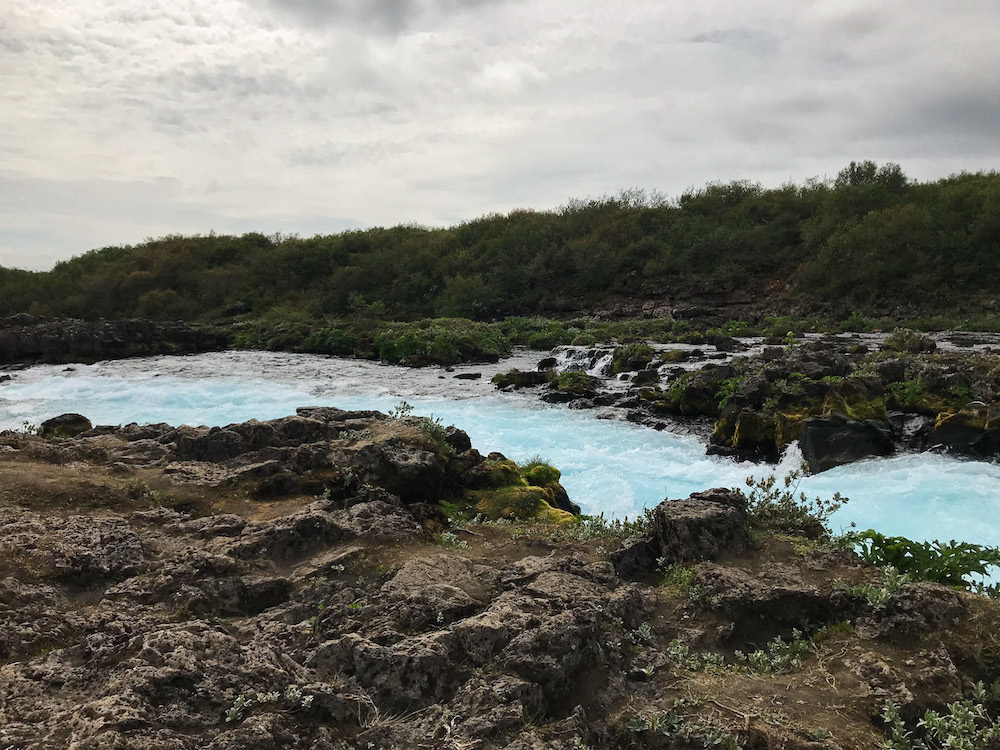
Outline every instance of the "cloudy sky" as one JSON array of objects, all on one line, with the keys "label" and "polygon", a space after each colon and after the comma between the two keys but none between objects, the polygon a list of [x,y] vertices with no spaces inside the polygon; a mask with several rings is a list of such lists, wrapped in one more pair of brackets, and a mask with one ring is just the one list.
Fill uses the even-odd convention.
[{"label": "cloudy sky", "polygon": [[713,180],[749,179],[769,185],[834,174],[853,158],[899,162],[911,177],[931,180],[955,172],[1000,169],[1000,3],[981,0],[562,0],[2,0],[0,31],[0,265],[40,269],[95,247],[138,242],[160,234],[257,231],[311,234],[411,222],[435,226],[519,207],[552,208],[574,199],[640,186],[673,195]]}]

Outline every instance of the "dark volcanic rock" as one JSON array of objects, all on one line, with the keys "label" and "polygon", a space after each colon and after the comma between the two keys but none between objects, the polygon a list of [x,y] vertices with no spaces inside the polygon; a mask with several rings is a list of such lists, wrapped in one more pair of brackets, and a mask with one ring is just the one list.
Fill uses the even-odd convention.
[{"label": "dark volcanic rock", "polygon": [[174,353],[221,350],[229,344],[225,334],[196,330],[180,322],[162,323],[146,320],[126,320],[89,322],[71,319],[48,319],[22,315],[0,320],[0,364],[31,362],[61,363]]},{"label": "dark volcanic rock", "polygon": [[724,554],[738,554],[747,548],[747,514],[745,501],[741,495],[729,489],[714,489],[693,494],[688,499],[663,501],[654,509],[653,531],[646,537],[628,540],[621,549],[612,554],[611,559],[619,574],[627,577],[652,572],[651,562],[656,564],[715,559]]},{"label": "dark volcanic rock", "polygon": [[435,502],[441,497],[445,482],[445,465],[437,454],[408,445],[390,446],[377,444],[364,447],[357,455],[358,466],[366,480],[378,485],[409,503],[424,502]]},{"label": "dark volcanic rock", "polygon": [[44,437],[52,437],[71,438],[91,430],[93,426],[89,419],[79,414],[73,413],[66,413],[44,421],[39,428],[39,434]]},{"label": "dark volcanic rock", "polygon": [[942,449],[955,454],[981,458],[995,458],[1000,455],[1000,408],[995,407],[991,410],[981,410],[969,409],[939,416],[935,427],[927,436],[927,447]]},{"label": "dark volcanic rock", "polygon": [[835,412],[830,418],[809,418],[803,422],[799,439],[803,456],[811,472],[818,473],[834,467],[873,456],[887,456],[893,452],[892,434],[887,423],[874,420],[856,421]]}]

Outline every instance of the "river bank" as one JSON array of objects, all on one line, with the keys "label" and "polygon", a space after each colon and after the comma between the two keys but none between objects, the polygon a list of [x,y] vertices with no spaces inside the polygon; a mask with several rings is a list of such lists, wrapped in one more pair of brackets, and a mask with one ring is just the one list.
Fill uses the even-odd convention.
[{"label": "river bank", "polygon": [[[11,432],[3,433],[0,563],[0,660],[0,741],[11,747],[262,748],[278,747],[609,748],[719,745],[728,748],[876,748],[882,741],[881,707],[890,699],[910,722],[927,709],[971,694],[973,682],[1000,678],[989,648],[1000,622],[998,602],[925,582],[889,587],[879,570],[815,537],[781,534],[754,522],[745,498],[724,490],[670,503],[638,525],[522,522],[508,515],[451,525],[427,494],[454,498],[494,488],[503,457],[482,458],[460,431],[440,431],[415,417],[320,408],[277,420],[201,430],[161,425],[95,429],[58,440]],[[886,601],[865,598],[864,585],[885,591]]]}]

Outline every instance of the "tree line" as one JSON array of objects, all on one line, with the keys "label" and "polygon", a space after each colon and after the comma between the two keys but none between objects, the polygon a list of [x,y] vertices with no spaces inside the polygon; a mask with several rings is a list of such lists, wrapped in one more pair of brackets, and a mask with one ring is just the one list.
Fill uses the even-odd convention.
[{"label": "tree line", "polygon": [[0,316],[23,312],[88,319],[134,317],[225,323],[252,318],[309,318],[380,317],[401,320],[448,316],[490,321],[512,315],[559,315],[592,310],[613,300],[678,299],[743,290],[769,296],[771,304],[841,316],[900,305],[928,314],[993,306],[1000,287],[1000,172],[963,173],[929,183],[910,180],[898,165],[854,161],[834,178],[769,188],[747,181],[712,183],[671,199],[636,189],[595,199],[575,200],[554,211],[519,210],[485,216],[443,229],[404,225],[305,238],[265,234],[166,236],[137,244],[96,249],[59,263],[46,273],[0,268]]}]

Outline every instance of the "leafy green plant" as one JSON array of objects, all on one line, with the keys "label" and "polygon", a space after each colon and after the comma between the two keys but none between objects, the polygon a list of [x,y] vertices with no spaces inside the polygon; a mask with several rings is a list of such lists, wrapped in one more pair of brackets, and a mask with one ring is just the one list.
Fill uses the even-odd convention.
[{"label": "leafy green plant", "polygon": [[912,730],[908,729],[901,716],[899,706],[888,700],[884,706],[882,716],[887,725],[889,737],[883,745],[881,750],[995,750],[1000,742],[1000,724],[987,708],[990,703],[996,704],[1000,694],[1000,682],[995,682],[988,687],[979,681],[973,688],[971,699],[957,701],[947,705],[943,712],[928,709]]},{"label": "leafy green plant", "polygon": [[716,394],[719,400],[719,411],[724,410],[730,400],[735,394],[744,380],[742,377],[732,377],[723,381]]},{"label": "leafy green plant", "polygon": [[914,580],[928,581],[970,589],[975,584],[967,578],[972,575],[986,576],[991,568],[1000,567],[1000,549],[964,542],[916,541],[901,537],[889,537],[870,529],[862,532],[850,532],[844,535],[844,543],[853,546],[864,561],[879,566],[890,566]]},{"label": "leafy green plant", "polygon": [[873,609],[879,610],[884,608],[894,593],[910,580],[909,576],[896,570],[892,565],[886,565],[882,571],[881,581],[879,584],[863,583],[851,586],[845,584],[841,581],[835,581],[835,585],[850,595],[865,599]]},{"label": "leafy green plant", "polygon": [[650,734],[684,741],[686,746],[694,746],[724,750],[741,750],[742,747],[733,733],[716,719],[699,715],[698,710],[705,704],[703,699],[695,697],[675,700],[668,711],[652,714],[637,714],[628,719],[625,724],[625,729],[636,735]]}]

